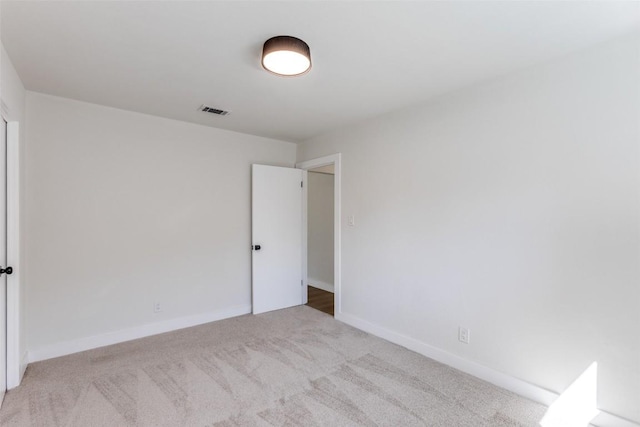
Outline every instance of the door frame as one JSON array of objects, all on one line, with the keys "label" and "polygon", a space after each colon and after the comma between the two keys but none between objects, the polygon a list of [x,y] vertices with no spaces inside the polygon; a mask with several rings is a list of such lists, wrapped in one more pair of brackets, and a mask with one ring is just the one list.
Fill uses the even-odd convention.
[{"label": "door frame", "polygon": [[17,387],[20,383],[26,367],[26,362],[20,354],[20,293],[21,289],[20,246],[20,156],[19,149],[20,123],[12,119],[11,115],[3,102],[0,109],[0,116],[7,122],[6,153],[7,216],[7,264],[13,267],[13,274],[7,276],[6,313],[7,317],[6,322],[7,376],[7,390]]},{"label": "door frame", "polygon": [[[334,307],[335,317],[339,317],[342,312],[341,307],[341,153],[334,154],[302,162],[296,163],[296,168],[307,170],[323,166],[334,165]],[[308,285],[307,264],[307,197],[308,185],[305,181],[303,190],[303,304],[307,304],[307,289]]]}]

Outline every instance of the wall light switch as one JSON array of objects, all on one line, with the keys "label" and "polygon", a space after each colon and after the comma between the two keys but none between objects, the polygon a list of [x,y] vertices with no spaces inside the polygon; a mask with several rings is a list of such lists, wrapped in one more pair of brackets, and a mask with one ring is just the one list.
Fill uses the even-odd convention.
[{"label": "wall light switch", "polygon": [[348,225],[351,226],[355,226],[355,216],[353,215],[349,215],[348,218]]},{"label": "wall light switch", "polygon": [[470,332],[469,328],[459,327],[459,333],[458,338],[460,342],[467,344],[469,344],[470,340]]}]

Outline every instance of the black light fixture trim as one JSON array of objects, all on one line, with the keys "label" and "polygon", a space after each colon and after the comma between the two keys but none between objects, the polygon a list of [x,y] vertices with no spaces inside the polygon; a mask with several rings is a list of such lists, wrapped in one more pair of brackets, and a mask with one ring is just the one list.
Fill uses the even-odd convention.
[{"label": "black light fixture trim", "polygon": [[[262,60],[261,62],[264,69],[279,76],[299,76],[308,73],[312,67],[310,49],[307,43],[298,38],[290,36],[280,35],[282,36],[276,36],[269,39],[263,44]],[[307,58],[309,65],[304,71],[296,74],[282,74],[268,68],[265,64],[265,57],[272,52],[285,51],[297,53]]]}]

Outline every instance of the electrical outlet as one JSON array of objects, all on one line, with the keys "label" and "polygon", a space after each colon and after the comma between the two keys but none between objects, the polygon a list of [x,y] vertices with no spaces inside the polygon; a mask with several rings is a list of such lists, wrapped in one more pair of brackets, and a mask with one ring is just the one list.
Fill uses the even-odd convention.
[{"label": "electrical outlet", "polygon": [[458,337],[459,341],[463,343],[468,344],[470,343],[470,332],[469,328],[459,327],[459,332]]},{"label": "electrical outlet", "polygon": [[162,311],[162,307],[161,303],[157,302],[155,303],[154,304],[154,313],[157,313]]}]

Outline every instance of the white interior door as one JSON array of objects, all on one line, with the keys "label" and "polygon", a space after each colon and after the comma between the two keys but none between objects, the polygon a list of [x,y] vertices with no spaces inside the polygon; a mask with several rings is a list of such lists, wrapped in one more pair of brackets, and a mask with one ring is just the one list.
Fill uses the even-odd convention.
[{"label": "white interior door", "polygon": [[[0,117],[0,268],[7,267],[6,210],[6,165],[7,129],[6,122]],[[7,285],[6,274],[0,274],[0,404],[6,391],[7,367],[7,351],[6,316],[7,308],[6,289]]]},{"label": "white interior door", "polygon": [[304,170],[260,165],[252,165],[252,283],[253,313],[256,314],[302,304],[303,299],[302,272],[302,183]]}]

